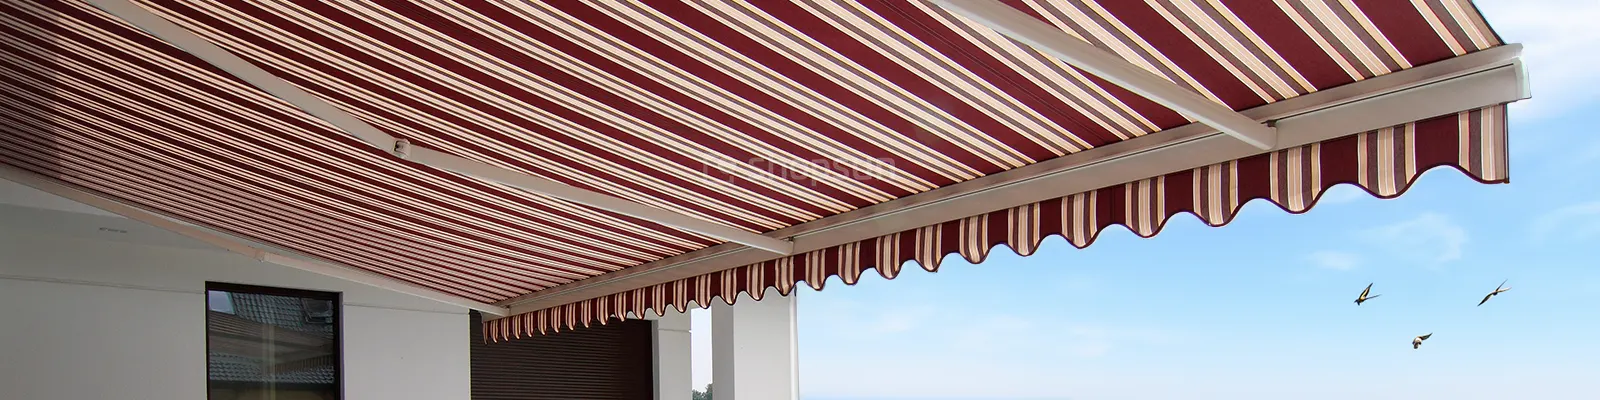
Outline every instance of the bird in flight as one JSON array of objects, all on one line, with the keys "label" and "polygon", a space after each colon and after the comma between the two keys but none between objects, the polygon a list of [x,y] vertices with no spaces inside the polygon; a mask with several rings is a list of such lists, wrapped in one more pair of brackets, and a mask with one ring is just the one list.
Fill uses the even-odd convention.
[{"label": "bird in flight", "polygon": [[1503,286],[1507,281],[1503,281],[1501,285],[1497,287],[1494,291],[1486,295],[1478,304],[1478,307],[1485,303],[1491,298],[1512,288]]},{"label": "bird in flight", "polygon": [[1412,342],[1413,348],[1415,349],[1419,348],[1423,341],[1431,337],[1431,333],[1415,337]]},{"label": "bird in flight", "polygon": [[1382,295],[1369,295],[1370,291],[1372,287],[1372,283],[1368,283],[1370,284],[1365,288],[1354,302],[1359,306],[1364,302],[1373,298],[1376,298]]}]

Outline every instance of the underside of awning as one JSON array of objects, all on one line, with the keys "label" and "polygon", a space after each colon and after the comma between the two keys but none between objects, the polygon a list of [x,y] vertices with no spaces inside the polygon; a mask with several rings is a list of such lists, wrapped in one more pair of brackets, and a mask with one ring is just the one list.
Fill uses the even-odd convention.
[{"label": "underside of awning", "polygon": [[93,0],[0,3],[0,164],[7,177],[69,192],[252,256],[506,315],[485,325],[501,338],[710,303],[773,286],[783,295],[802,282],[819,290],[829,275],[851,284],[869,267],[891,279],[906,260],[932,270],[947,253],[978,261],[997,243],[1026,255],[1051,233],[1082,247],[1111,224],[1152,236],[1171,215],[1189,211],[1211,225],[1225,224],[1245,201],[1260,198],[1301,213],[1329,186],[1350,182],[1384,198],[1399,195],[1423,170],[1450,165],[1487,184],[1506,181],[1505,103],[1526,97],[1516,45],[1504,45],[1467,0],[1153,1],[723,1],[683,0],[332,4],[301,0],[264,4],[230,1]]}]

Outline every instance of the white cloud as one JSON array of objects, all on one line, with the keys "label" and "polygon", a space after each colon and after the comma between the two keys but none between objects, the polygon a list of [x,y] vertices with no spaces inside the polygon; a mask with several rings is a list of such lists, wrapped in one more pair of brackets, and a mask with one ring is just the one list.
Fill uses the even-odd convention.
[{"label": "white cloud", "polygon": [[1555,236],[1561,236],[1571,239],[1586,239],[1600,235],[1600,202],[1589,202],[1570,205],[1552,210],[1535,219],[1532,228],[1532,237],[1536,240],[1548,240]]},{"label": "white cloud", "polygon": [[1600,3],[1592,0],[1480,0],[1475,2],[1492,26],[1506,42],[1525,44],[1523,57],[1528,70],[1535,99],[1515,104],[1519,118],[1532,118],[1555,115],[1600,98],[1600,93],[1591,89],[1600,85],[1600,71],[1593,66],[1600,63],[1600,29],[1595,29],[1595,21],[1600,21]]},{"label": "white cloud", "polygon": [[1311,253],[1307,257],[1311,263],[1318,267],[1327,269],[1344,271],[1353,269],[1360,264],[1360,257],[1352,253],[1339,251],[1322,250]]},{"label": "white cloud", "polygon": [[1363,232],[1366,240],[1389,251],[1400,261],[1420,264],[1427,267],[1436,267],[1448,262],[1461,259],[1468,239],[1468,232],[1445,215],[1429,212],[1411,219],[1372,229]]}]

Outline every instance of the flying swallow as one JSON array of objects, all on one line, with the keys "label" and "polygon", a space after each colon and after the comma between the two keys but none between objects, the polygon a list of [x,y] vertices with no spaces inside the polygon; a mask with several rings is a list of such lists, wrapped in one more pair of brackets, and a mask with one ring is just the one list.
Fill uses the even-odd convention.
[{"label": "flying swallow", "polygon": [[1478,304],[1478,307],[1485,303],[1491,298],[1503,292],[1507,291],[1511,289],[1510,287],[1502,287],[1507,281],[1503,281],[1494,291],[1486,295]]},{"label": "flying swallow", "polygon": [[1431,333],[1415,337],[1412,342],[1414,350],[1415,349],[1419,348],[1423,341],[1431,337]]},{"label": "flying swallow", "polygon": [[1369,285],[1365,288],[1354,302],[1359,306],[1364,302],[1373,298],[1376,298],[1382,295],[1369,295],[1373,283],[1369,283]]}]

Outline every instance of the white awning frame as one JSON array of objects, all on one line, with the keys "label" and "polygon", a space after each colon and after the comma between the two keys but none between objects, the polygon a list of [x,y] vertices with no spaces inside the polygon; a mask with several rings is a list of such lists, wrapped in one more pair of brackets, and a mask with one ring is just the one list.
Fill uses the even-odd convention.
[{"label": "white awning frame", "polygon": [[[1443,115],[1531,98],[1519,44],[1509,44],[1241,111],[1249,119],[1267,121],[1279,130],[1280,140],[1266,151],[1238,140],[1203,123],[1195,123],[864,208],[769,233],[793,238],[797,254],[913,229],[961,216],[975,215],[1269,152],[1286,149]],[[769,260],[771,255],[735,245],[721,245],[551,288],[498,303],[519,314],[647,286]]]}]

